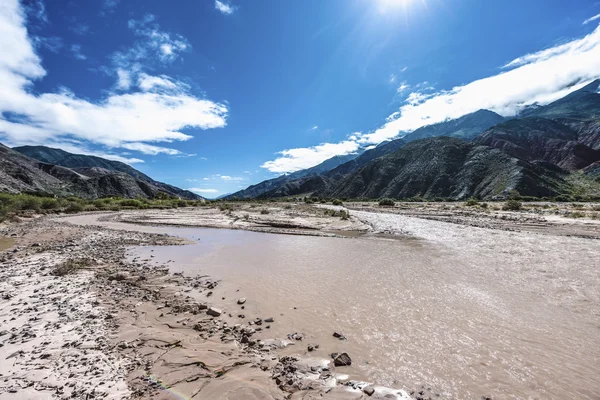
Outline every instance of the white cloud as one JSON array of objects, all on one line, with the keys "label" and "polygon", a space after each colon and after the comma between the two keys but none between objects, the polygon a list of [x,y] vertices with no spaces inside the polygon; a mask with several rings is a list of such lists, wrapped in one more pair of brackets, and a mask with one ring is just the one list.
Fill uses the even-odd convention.
[{"label": "white cloud", "polygon": [[237,8],[223,1],[217,0],[215,0],[215,8],[223,14],[228,15],[232,15],[235,10]]},{"label": "white cloud", "polygon": [[403,82],[397,89],[397,93],[399,93],[399,94],[409,89],[410,89],[410,85],[409,85],[405,82]]},{"label": "white cloud", "polygon": [[[16,144],[45,144],[70,138],[111,148],[126,146],[172,154],[175,150],[144,144],[144,142],[165,142],[189,140],[191,136],[180,131],[185,128],[211,129],[225,126],[228,112],[227,106],[194,96],[188,92],[186,86],[164,76],[159,77],[164,81],[174,82],[178,90],[169,92],[158,90],[120,94],[110,93],[102,100],[92,101],[78,97],[67,89],[56,92],[38,93],[30,89],[35,81],[44,77],[46,73],[27,33],[24,12],[17,0],[2,0],[0,4],[0,46],[3,50],[3,55],[0,59],[0,139]],[[124,90],[132,87],[133,79],[129,70],[119,69],[117,73],[119,79],[117,86]],[[157,85],[149,85],[156,90]]]},{"label": "white cloud", "polygon": [[186,189],[195,193],[202,194],[214,194],[219,193],[219,190],[215,189],[194,188],[193,188]]},{"label": "white cloud", "polygon": [[[423,126],[454,119],[481,109],[487,109],[504,116],[514,116],[526,107],[536,104],[544,105],[556,100],[600,77],[600,26],[591,33],[581,38],[537,52],[517,58],[504,66],[507,70],[495,75],[447,90],[432,92],[431,86],[409,94],[406,101],[399,110],[388,117],[385,124],[374,131],[362,134],[352,134],[345,140],[336,144],[328,143],[313,147],[281,151],[281,156],[272,161],[265,162],[262,167],[277,173],[291,172],[313,166],[333,156],[351,153],[360,145],[377,144],[394,138]],[[421,87],[429,85],[424,83]]]},{"label": "white cloud", "polygon": [[154,90],[165,91],[174,91],[172,90],[184,91],[189,89],[189,86],[180,82],[176,81],[169,77],[165,75],[157,76],[152,76],[145,73],[140,73],[138,77],[138,85],[141,90],[146,92]]},{"label": "white cloud", "polygon": [[129,71],[119,68],[116,72],[117,72],[117,89],[123,90],[127,90],[131,87],[132,83],[131,74]]},{"label": "white cloud", "polygon": [[406,65],[405,67],[401,69],[401,72],[406,72],[408,68]]},{"label": "white cloud", "polygon": [[389,78],[389,83],[393,85],[397,83],[398,78],[396,74],[392,73]]},{"label": "white cloud", "polygon": [[597,20],[600,19],[600,14],[598,14],[594,16],[585,20],[583,23],[583,25],[585,25],[589,23]]},{"label": "white cloud", "polygon": [[356,141],[347,140],[342,142],[333,144],[331,143],[326,143],[307,148],[300,148],[284,150],[280,152],[282,156],[274,160],[264,163],[261,167],[275,173],[284,173],[293,172],[314,166],[336,155],[343,155],[352,153],[358,151],[359,145]]},{"label": "white cloud", "polygon": [[245,178],[239,177],[235,177],[224,175],[220,175],[220,177],[222,180],[229,181],[243,181],[244,179]]},{"label": "white cloud", "polygon": [[164,64],[173,63],[182,53],[190,50],[191,46],[187,39],[180,35],[167,32],[161,30],[159,24],[155,23],[156,17],[152,14],[146,14],[142,19],[137,20],[132,19],[128,21],[128,26],[140,40],[131,48],[124,52],[118,52],[113,56],[113,60],[119,67],[126,68],[142,60],[153,58]]},{"label": "white cloud", "polygon": [[86,60],[87,58],[81,51],[81,46],[76,44],[73,44],[70,49],[73,54],[74,57],[79,60]]},{"label": "white cloud", "polygon": [[314,126],[310,129],[313,130],[313,131],[318,129],[320,127],[317,125]]},{"label": "white cloud", "polygon": [[181,155],[182,153],[175,149],[168,148],[157,146],[147,144],[138,142],[132,142],[130,143],[122,143],[119,147],[140,152],[145,154],[154,155],[162,154],[173,155]]}]

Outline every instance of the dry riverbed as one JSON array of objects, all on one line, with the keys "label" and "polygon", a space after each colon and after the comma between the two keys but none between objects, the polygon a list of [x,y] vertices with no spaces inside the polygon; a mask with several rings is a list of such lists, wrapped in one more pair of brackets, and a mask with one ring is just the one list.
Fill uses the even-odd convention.
[{"label": "dry riverbed", "polygon": [[[340,353],[334,361],[326,348],[330,343],[323,341],[320,349],[290,328],[288,337],[273,333],[287,332],[276,315],[252,315],[252,308],[234,292],[221,290],[221,283],[208,276],[173,273],[168,259],[157,263],[151,253],[145,258],[129,258],[125,255],[130,246],[186,245],[190,241],[152,232],[143,225],[188,226],[242,229],[262,232],[320,236],[414,237],[472,255],[471,263],[484,266],[488,257],[481,249],[493,249],[503,237],[491,235],[494,230],[505,231],[508,245],[523,243],[534,251],[542,244],[532,238],[540,234],[553,238],[547,244],[549,257],[561,261],[561,268],[575,259],[568,249],[584,249],[592,255],[598,247],[600,222],[595,218],[597,205],[559,205],[530,205],[522,212],[501,211],[501,205],[467,207],[461,204],[436,203],[426,204],[403,203],[389,209],[371,203],[346,204],[349,214],[340,213],[341,207],[280,203],[232,204],[219,209],[206,207],[171,210],[125,211],[118,213],[90,214],[66,218],[33,218],[0,228],[0,322],[0,399],[95,398],[133,398],[264,399],[456,398],[427,385],[385,384],[352,379]],[[575,294],[563,291],[562,282],[572,285],[563,268],[550,271],[556,289],[563,309],[572,309],[588,322],[590,306],[594,316],[600,311],[598,290],[578,283]],[[508,287],[523,286],[528,294],[540,299],[550,294],[536,291],[534,272],[517,270],[520,252],[505,246]],[[582,274],[597,273],[598,259],[586,256],[589,267],[572,263]],[[582,384],[578,398],[595,398],[592,381]],[[583,348],[582,352],[597,358],[597,350]],[[570,241],[561,253],[561,236]],[[535,257],[523,250],[528,262],[536,262]],[[410,360],[416,369],[424,360]],[[468,398],[480,398],[488,393],[479,393]],[[226,295],[231,305],[222,307]],[[568,217],[578,211],[583,217]],[[485,281],[483,269],[477,273]]]}]

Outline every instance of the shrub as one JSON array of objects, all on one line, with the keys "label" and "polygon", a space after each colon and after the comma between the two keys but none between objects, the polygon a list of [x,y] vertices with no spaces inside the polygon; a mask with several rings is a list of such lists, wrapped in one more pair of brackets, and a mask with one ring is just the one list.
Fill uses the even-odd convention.
[{"label": "shrub", "polygon": [[479,204],[478,200],[473,198],[472,198],[468,200],[467,200],[465,204],[467,206],[475,206]]},{"label": "shrub", "polygon": [[57,199],[51,198],[44,198],[41,203],[41,208],[45,210],[55,209],[59,208],[59,203]]},{"label": "shrub", "polygon": [[343,204],[343,202],[342,201],[338,199],[334,199],[332,202],[333,205],[338,206],[342,206]]},{"label": "shrub", "polygon": [[394,200],[387,198],[380,200],[379,203],[380,206],[394,206],[395,204]]},{"label": "shrub", "polygon": [[139,200],[133,199],[126,199],[119,202],[120,206],[127,207],[141,208],[142,204]]},{"label": "shrub", "polygon": [[18,208],[22,210],[33,210],[38,211],[40,210],[41,202],[40,198],[35,197],[33,196],[25,195],[21,195],[17,200]]},{"label": "shrub", "polygon": [[284,208],[285,209],[290,210],[288,209],[292,209],[292,206],[290,205],[285,205]]},{"label": "shrub", "polygon": [[517,200],[512,199],[507,201],[506,201],[502,209],[506,211],[517,211],[521,210],[522,206],[521,202]]},{"label": "shrub", "polygon": [[572,218],[584,218],[585,216],[585,214],[580,212],[572,212],[574,213],[570,213],[566,214],[567,217]]},{"label": "shrub", "polygon": [[486,209],[488,208],[488,204],[486,203],[482,203],[481,202],[480,207]]},{"label": "shrub", "polygon": [[514,190],[509,191],[508,195],[508,199],[511,200],[521,200],[521,196],[520,194],[517,190],[513,189]]},{"label": "shrub", "polygon": [[80,203],[77,203],[73,202],[69,204],[65,210],[65,212],[70,213],[76,213],[81,212],[85,209],[84,208]]},{"label": "shrub", "polygon": [[264,215],[271,213],[268,211],[270,210],[265,209],[263,209],[259,212]]}]

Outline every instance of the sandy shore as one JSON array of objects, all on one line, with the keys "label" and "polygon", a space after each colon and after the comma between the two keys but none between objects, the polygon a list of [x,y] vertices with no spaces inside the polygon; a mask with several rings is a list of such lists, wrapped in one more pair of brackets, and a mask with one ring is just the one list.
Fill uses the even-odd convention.
[{"label": "sandy shore", "polygon": [[[253,230],[267,232],[335,236],[360,234],[379,235],[412,235],[453,246],[493,246],[493,238],[483,238],[475,231],[461,231],[452,236],[444,223],[548,235],[586,238],[596,245],[600,224],[589,218],[572,220],[555,213],[513,213],[497,210],[447,209],[445,204],[419,208],[413,205],[382,210],[371,204],[350,204],[350,219],[328,214],[320,206],[246,205],[223,210],[207,208],[151,211],[132,211],[78,216],[79,225],[70,224],[68,219],[43,217],[0,228],[4,245],[0,253],[0,359],[5,360],[0,368],[0,398],[115,398],[282,399],[438,398],[434,389],[426,387],[403,390],[374,386],[366,382],[349,381],[343,366],[335,366],[332,358],[285,355],[279,349],[297,338],[268,337],[265,333],[277,321],[249,318],[240,321],[235,310],[214,309],[211,297],[219,296],[218,283],[209,277],[170,274],[168,263],[157,265],[151,258],[126,261],[125,253],[128,246],[163,245],[186,245],[186,240],[144,231],[144,225],[199,226]],[[444,222],[420,224],[422,218]]]}]

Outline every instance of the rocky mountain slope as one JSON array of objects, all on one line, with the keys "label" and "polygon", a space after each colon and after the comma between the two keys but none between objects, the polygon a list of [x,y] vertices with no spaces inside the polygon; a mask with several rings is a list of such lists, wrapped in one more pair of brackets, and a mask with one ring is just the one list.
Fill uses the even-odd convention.
[{"label": "rocky mountain slope", "polygon": [[528,161],[546,161],[570,171],[582,169],[595,162],[600,160],[600,151],[580,142],[580,135],[567,125],[549,119],[536,117],[511,120],[493,127],[475,139],[474,143],[500,149],[511,156]]},{"label": "rocky mountain slope", "polygon": [[403,137],[404,142],[408,142],[420,139],[443,136],[459,138],[465,140],[471,140],[473,139],[489,128],[504,121],[505,118],[489,110],[480,110],[473,113],[468,114],[456,119],[422,127]]},{"label": "rocky mountain slope", "polygon": [[[39,161],[0,144],[0,191],[15,193],[27,192],[32,193],[49,193],[64,196],[72,195],[88,199],[92,199],[104,197],[149,198],[155,197],[160,192],[170,195],[190,199],[199,199],[200,197],[192,193],[177,188],[171,191],[172,186],[155,181],[130,167],[135,172],[146,179],[138,179],[127,173],[95,166],[84,166],[84,162],[78,163],[79,167],[71,168]],[[91,162],[100,163],[110,166],[111,161],[93,157]],[[85,160],[85,156],[80,156],[80,160]]]},{"label": "rocky mountain slope", "polygon": [[329,180],[314,194],[326,197],[359,198],[379,198],[383,197],[402,198],[418,197],[463,199],[475,196],[485,198],[504,195],[509,191],[514,189],[527,196],[553,196],[562,192],[565,186],[563,178],[565,172],[548,164],[526,162],[510,156],[500,150],[463,141],[455,138],[440,137],[414,141],[391,154],[375,159],[360,169],[338,180]]},{"label": "rocky mountain slope", "polygon": [[[73,154],[60,149],[51,148],[43,146],[23,146],[12,149],[41,162],[69,168],[81,172],[85,175],[90,174],[95,177],[117,173],[122,173],[131,177],[135,180],[156,188],[156,190],[187,199],[197,199],[201,197],[193,193],[165,183],[157,181],[128,165],[118,161],[109,160],[99,157],[87,155]],[[105,182],[109,178],[104,178]]]}]

